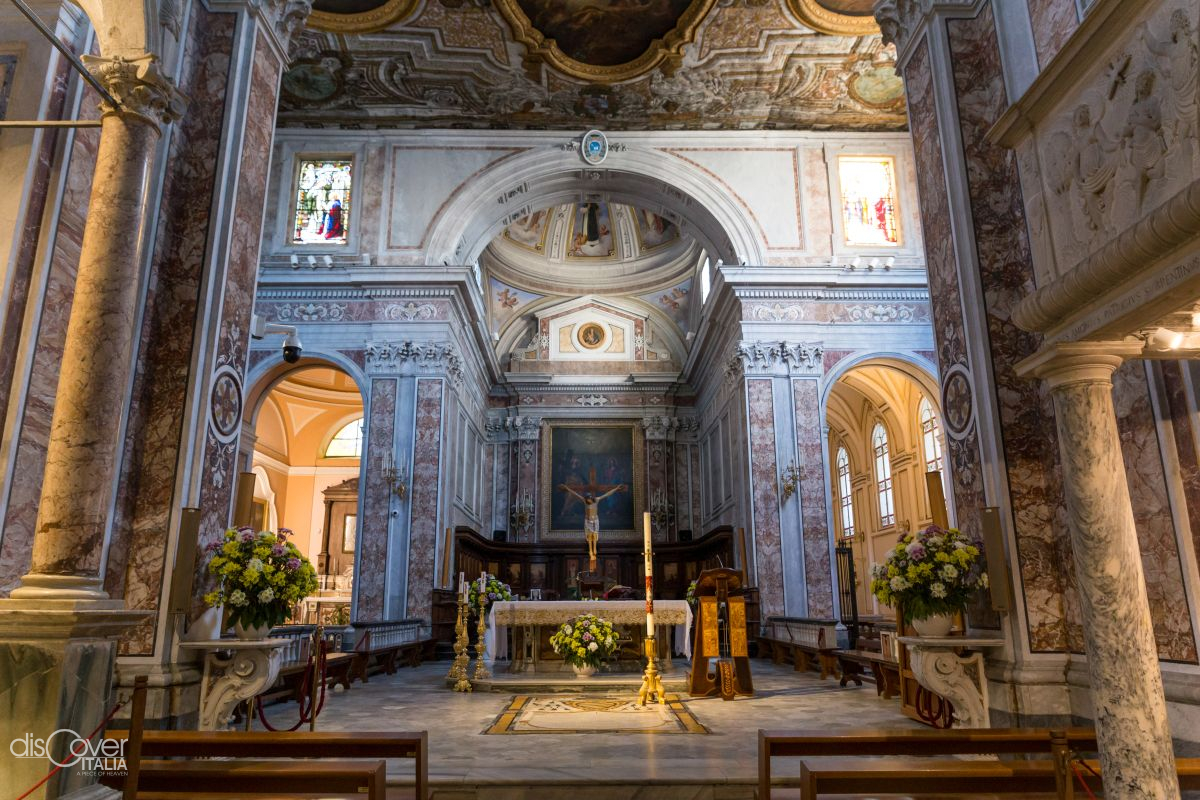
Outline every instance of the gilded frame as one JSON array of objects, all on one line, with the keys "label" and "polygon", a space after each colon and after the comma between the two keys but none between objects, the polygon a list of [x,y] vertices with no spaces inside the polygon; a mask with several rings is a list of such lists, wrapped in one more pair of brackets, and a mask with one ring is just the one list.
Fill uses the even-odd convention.
[{"label": "gilded frame", "polygon": [[365,12],[350,14],[342,14],[313,10],[306,21],[307,26],[318,30],[336,33],[364,33],[381,31],[393,24],[410,16],[419,4],[419,0],[388,0],[383,5]]},{"label": "gilded frame", "polygon": [[524,60],[528,71],[533,72],[539,63],[545,63],[573,78],[594,83],[614,83],[639,77],[658,67],[670,76],[681,64],[684,49],[694,41],[699,27],[718,0],[694,0],[680,16],[675,27],[661,39],[654,40],[646,51],[636,59],[618,65],[602,66],[578,61],[565,54],[554,41],[535,28],[516,0],[493,0],[494,5],[509,25],[517,42],[524,44],[527,50]]},{"label": "gilded frame", "polygon": [[859,16],[840,14],[824,7],[816,0],[786,0],[788,8],[803,24],[821,33],[837,36],[867,36],[877,34],[881,31],[872,15]]},{"label": "gilded frame", "polygon": [[644,511],[645,472],[643,462],[645,458],[644,435],[640,424],[635,420],[598,419],[594,420],[548,420],[544,423],[542,432],[538,511],[538,528],[541,541],[576,541],[584,545],[583,530],[552,530],[550,526],[552,481],[552,442],[554,429],[567,427],[576,428],[615,428],[630,429],[632,433],[632,471],[633,515],[634,529],[600,529],[600,548],[603,549],[604,541],[641,541],[644,534],[639,528]]}]

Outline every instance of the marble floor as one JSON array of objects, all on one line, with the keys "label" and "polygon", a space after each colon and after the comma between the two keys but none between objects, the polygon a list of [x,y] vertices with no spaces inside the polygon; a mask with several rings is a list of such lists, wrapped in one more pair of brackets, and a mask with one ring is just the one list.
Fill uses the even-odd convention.
[{"label": "marble floor", "polygon": [[[815,728],[832,731],[840,727],[918,727],[899,712],[898,701],[878,698],[873,686],[839,688],[836,680],[820,680],[815,673],[797,674],[791,668],[757,660],[753,662],[756,696],[725,702],[718,698],[685,699],[687,710],[712,732],[708,735],[659,736],[628,733],[505,736],[483,735],[514,698],[511,692],[454,693],[442,684],[449,662],[433,662],[371,678],[369,684],[356,683],[350,691],[329,695],[317,726],[323,730],[428,730],[430,747],[430,779],[435,800],[509,800],[569,797],[573,800],[622,800],[629,798],[664,800],[751,800],[757,778],[756,736],[759,728]],[[275,727],[296,722],[295,704],[269,706],[268,718]],[[389,783],[404,783],[411,779],[411,762],[389,762]],[[778,759],[774,770],[779,776],[799,773],[794,759]]]}]

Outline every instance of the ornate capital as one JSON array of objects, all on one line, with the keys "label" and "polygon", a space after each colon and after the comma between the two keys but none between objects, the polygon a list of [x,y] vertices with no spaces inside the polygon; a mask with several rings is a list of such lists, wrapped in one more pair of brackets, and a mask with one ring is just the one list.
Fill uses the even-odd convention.
[{"label": "ornate capital", "polygon": [[163,125],[179,120],[186,107],[187,99],[158,68],[158,57],[152,53],[135,59],[126,59],[118,56],[110,58],[87,55],[83,56],[84,63],[92,74],[119,105],[115,106],[106,100],[101,100],[100,107],[103,115],[132,115],[160,130]]},{"label": "ornate capital", "polygon": [[252,5],[260,10],[264,18],[271,26],[282,48],[286,51],[294,35],[303,28],[311,13],[313,4],[312,0],[253,0]]},{"label": "ornate capital", "polygon": [[795,375],[820,375],[823,371],[823,345],[819,343],[799,343],[784,341],[742,341],[733,346],[726,368],[726,379],[733,382],[743,375],[757,374],[786,376]]},{"label": "ornate capital", "polygon": [[876,0],[874,7],[874,16],[882,35],[882,39],[885,44],[894,44],[899,52],[907,44],[920,12],[919,3],[915,0]]},{"label": "ornate capital", "polygon": [[464,376],[463,360],[453,343],[417,343],[410,341],[396,342],[369,342],[365,348],[367,373],[376,374],[419,372],[423,374],[436,373],[444,374],[456,388],[460,385]]}]

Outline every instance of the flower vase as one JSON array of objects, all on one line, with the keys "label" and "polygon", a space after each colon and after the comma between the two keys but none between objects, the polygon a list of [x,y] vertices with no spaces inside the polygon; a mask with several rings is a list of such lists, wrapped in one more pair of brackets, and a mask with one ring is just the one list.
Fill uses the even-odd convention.
[{"label": "flower vase", "polygon": [[248,641],[253,641],[266,639],[271,629],[271,625],[244,626],[239,620],[234,626],[234,632],[236,637],[241,640]]},{"label": "flower vase", "polygon": [[920,637],[944,637],[948,635],[953,627],[954,617],[950,614],[943,614],[929,617],[925,619],[912,619],[912,626]]},{"label": "flower vase", "polygon": [[185,637],[185,641],[210,641],[219,639],[221,635],[224,606],[218,605],[207,609],[188,627]]},{"label": "flower vase", "polygon": [[595,674],[597,670],[596,667],[589,665],[572,665],[573,670],[578,678],[582,679],[589,678]]}]

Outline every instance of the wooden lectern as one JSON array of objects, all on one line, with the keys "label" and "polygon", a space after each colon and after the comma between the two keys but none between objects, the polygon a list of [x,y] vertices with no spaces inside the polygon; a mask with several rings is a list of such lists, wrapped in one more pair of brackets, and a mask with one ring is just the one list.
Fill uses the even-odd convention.
[{"label": "wooden lectern", "polygon": [[742,591],[743,577],[741,571],[727,568],[704,570],[698,578],[695,593],[698,604],[698,619],[696,619],[692,667],[689,678],[689,693],[693,696],[708,696],[719,692],[723,700],[732,700],[735,695],[753,696],[748,649],[745,598],[738,593]]}]

